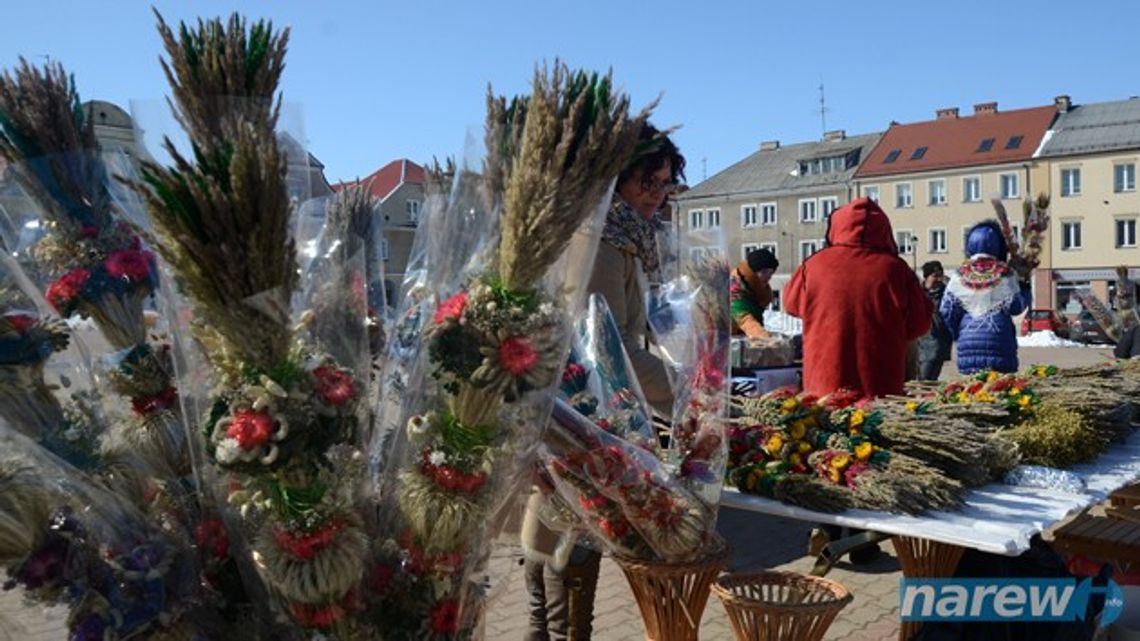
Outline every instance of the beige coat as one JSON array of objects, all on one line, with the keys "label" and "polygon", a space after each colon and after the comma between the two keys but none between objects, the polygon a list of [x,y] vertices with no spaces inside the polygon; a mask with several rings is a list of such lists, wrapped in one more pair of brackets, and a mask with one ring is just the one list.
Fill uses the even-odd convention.
[{"label": "beige coat", "polygon": [[624,345],[647,401],[659,412],[668,417],[672,412],[673,397],[665,366],[660,359],[646,348],[647,323],[645,294],[642,288],[642,271],[637,257],[622,251],[603,241],[599,247],[588,289],[589,293],[596,293],[605,298],[622,337]]}]

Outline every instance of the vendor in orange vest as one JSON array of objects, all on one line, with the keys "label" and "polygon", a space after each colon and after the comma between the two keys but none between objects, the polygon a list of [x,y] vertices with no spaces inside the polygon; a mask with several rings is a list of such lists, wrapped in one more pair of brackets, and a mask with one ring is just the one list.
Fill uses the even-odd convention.
[{"label": "vendor in orange vest", "polygon": [[773,301],[773,294],[769,281],[779,265],[777,258],[768,250],[758,249],[748,253],[746,259],[740,262],[731,275],[730,288],[730,299],[733,335],[743,335],[753,338],[767,337],[770,333],[763,327],[763,312]]}]

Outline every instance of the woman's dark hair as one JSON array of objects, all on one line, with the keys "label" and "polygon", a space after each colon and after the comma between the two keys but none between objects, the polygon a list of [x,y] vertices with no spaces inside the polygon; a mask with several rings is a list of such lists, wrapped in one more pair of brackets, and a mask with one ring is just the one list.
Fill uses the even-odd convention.
[{"label": "woman's dark hair", "polygon": [[671,180],[676,183],[684,179],[685,158],[666,133],[661,132],[647,121],[643,126],[639,135],[638,143],[633,157],[620,174],[618,178],[619,186],[640,171],[643,177],[654,173],[659,170],[669,161],[671,166]]}]

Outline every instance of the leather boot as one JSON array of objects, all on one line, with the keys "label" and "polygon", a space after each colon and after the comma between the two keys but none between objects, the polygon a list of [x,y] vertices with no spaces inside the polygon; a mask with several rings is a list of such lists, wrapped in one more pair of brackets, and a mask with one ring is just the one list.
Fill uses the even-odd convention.
[{"label": "leather boot", "polygon": [[600,566],[601,554],[586,547],[576,547],[571,554],[569,562],[561,572],[555,572],[548,567],[546,573],[548,627],[551,641],[589,641],[592,633],[593,606]]},{"label": "leather boot", "polygon": [[545,577],[546,565],[541,561],[535,561],[527,560],[524,565],[526,585],[529,598],[529,629],[524,641],[550,641],[550,637],[547,627],[547,594]]}]

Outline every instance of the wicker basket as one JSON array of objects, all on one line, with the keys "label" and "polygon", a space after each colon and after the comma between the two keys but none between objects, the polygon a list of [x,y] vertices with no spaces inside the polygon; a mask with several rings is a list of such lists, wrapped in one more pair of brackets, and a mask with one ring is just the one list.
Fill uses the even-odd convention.
[{"label": "wicker basket", "polygon": [[727,565],[731,550],[724,541],[717,537],[715,550],[701,560],[688,563],[653,562],[614,556],[631,587],[640,610],[646,630],[646,641],[697,641],[701,618],[708,600],[711,584]]},{"label": "wicker basket", "polygon": [[838,614],[853,598],[848,590],[836,582],[823,578],[787,572],[768,571],[753,573],[730,574],[718,580],[712,587],[712,591],[720,598],[728,613],[737,641],[819,641]]}]

